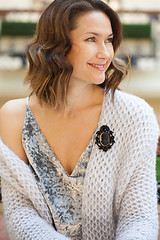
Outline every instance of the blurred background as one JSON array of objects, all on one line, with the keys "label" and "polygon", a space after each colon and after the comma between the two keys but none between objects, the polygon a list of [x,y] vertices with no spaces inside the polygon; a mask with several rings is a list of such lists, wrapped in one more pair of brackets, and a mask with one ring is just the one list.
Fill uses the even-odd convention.
[{"label": "blurred background", "polygon": [[[155,112],[160,127],[160,0],[144,1],[146,0],[134,0],[130,1],[126,0],[103,0],[107,3],[115,10],[118,12],[123,25],[124,39],[118,55],[124,59],[126,59],[126,55],[130,54],[132,66],[130,74],[128,76],[123,82],[120,87],[123,90],[143,98],[152,106]],[[52,0],[0,0],[0,108],[7,100],[28,96],[29,90],[23,84],[24,77],[27,71],[28,65],[25,53],[26,46],[30,41],[35,31],[36,25],[37,22],[41,13],[48,4],[52,2]],[[0,221],[0,240],[8,239],[4,232],[3,221]],[[159,170],[159,179],[160,177],[160,169],[156,168]]]},{"label": "blurred background", "polygon": [[[103,0],[106,2],[114,9],[118,12],[123,24],[124,34],[124,40],[120,50],[119,55],[124,58],[127,53],[132,56],[132,68],[130,74],[121,85],[121,89],[130,93],[132,93],[143,98],[154,108],[159,124],[160,124],[160,0],[144,1],[134,0],[130,1],[124,0]],[[23,80],[27,70],[28,65],[25,55],[25,49],[34,33],[37,22],[42,11],[52,0],[27,0],[23,1],[19,0],[0,0],[0,106],[2,106],[7,100],[26,96],[28,93],[27,89],[23,84]]]},{"label": "blurred background", "polygon": [[[130,1],[124,0],[103,0],[106,2],[114,9],[118,12],[123,24],[124,34],[124,40],[119,53],[120,56],[125,58],[126,53],[132,56],[132,68],[130,74],[121,85],[121,89],[128,92],[143,98],[154,108],[159,124],[160,124],[160,0],[144,1],[134,0]],[[25,49],[34,33],[37,22],[42,11],[52,0],[27,0],[23,1],[19,0],[0,0],[0,107],[9,99],[24,97],[28,94],[27,88],[23,84],[23,80],[26,73],[28,64],[25,55]]]}]

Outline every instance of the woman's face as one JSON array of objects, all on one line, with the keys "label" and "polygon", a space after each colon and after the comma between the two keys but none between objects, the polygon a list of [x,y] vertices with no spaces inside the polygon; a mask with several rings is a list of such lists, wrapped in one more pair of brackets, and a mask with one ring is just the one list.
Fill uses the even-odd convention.
[{"label": "woman's face", "polygon": [[72,46],[71,50],[67,56],[67,58],[73,67],[73,72],[71,78],[71,80],[83,81],[92,84],[100,84],[104,82],[105,78],[105,73],[109,66],[113,58],[114,54],[112,43],[113,38],[113,34],[111,24],[109,19],[103,12],[99,11],[94,11],[85,14],[79,17],[77,21],[77,28],[70,33],[71,40],[72,42]]}]

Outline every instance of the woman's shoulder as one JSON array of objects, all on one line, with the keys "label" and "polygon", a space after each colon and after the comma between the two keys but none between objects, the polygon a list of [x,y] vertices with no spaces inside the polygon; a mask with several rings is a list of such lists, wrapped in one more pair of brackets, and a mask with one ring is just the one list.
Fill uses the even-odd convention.
[{"label": "woman's shoulder", "polygon": [[138,117],[150,115],[154,115],[154,112],[152,107],[143,99],[137,96],[121,91],[117,90],[115,93],[114,102],[114,107],[118,109],[119,111],[124,113],[125,114],[134,116],[132,115],[134,115]]},{"label": "woman's shoulder", "polygon": [[135,95],[129,94],[131,93],[124,92],[120,90],[117,90],[115,93],[115,101],[123,106],[126,106],[128,108],[138,107],[142,108],[151,109],[151,108],[147,102],[143,99]]},{"label": "woman's shoulder", "polygon": [[155,116],[153,108],[143,99],[134,95],[118,90],[116,90],[115,93],[114,97],[114,101],[113,103],[111,93],[109,96],[108,101],[106,97],[106,102],[104,110],[104,114],[109,115],[111,115],[111,120],[115,119],[115,122],[123,123],[124,126],[128,126],[131,125],[133,126],[138,124],[142,126],[147,125],[148,125],[152,128],[153,128],[157,129],[158,124],[157,123],[156,116]]},{"label": "woman's shoulder", "polygon": [[19,125],[22,119],[24,119],[26,108],[26,100],[24,97],[23,99],[19,99],[11,100],[5,103],[2,107],[0,111],[0,115],[1,127],[3,131],[3,127],[12,128],[16,126],[14,125],[21,126]]},{"label": "woman's shoulder", "polygon": [[26,105],[26,98],[22,98],[18,99],[14,99],[10,100],[3,105],[1,109],[2,110],[11,111],[12,109],[12,112],[15,111],[19,110],[25,107]]},{"label": "woman's shoulder", "polygon": [[3,105],[0,111],[0,135],[3,142],[14,152],[22,159],[26,162],[26,157],[22,146],[21,139],[23,128],[26,110],[26,99],[24,98],[25,99],[21,99],[11,100],[9,101]]},{"label": "woman's shoulder", "polygon": [[156,129],[158,129],[158,126],[155,114],[153,108],[143,99],[134,95],[121,91],[116,91],[115,96],[115,107],[121,116],[124,120],[128,121],[128,124],[134,123],[135,124],[141,123],[139,124],[143,126],[147,125]]}]

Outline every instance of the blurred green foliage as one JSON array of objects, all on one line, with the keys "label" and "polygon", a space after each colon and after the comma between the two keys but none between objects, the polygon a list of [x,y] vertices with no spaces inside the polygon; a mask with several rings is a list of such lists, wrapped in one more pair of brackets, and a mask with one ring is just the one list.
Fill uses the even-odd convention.
[{"label": "blurred green foliage", "polygon": [[158,158],[157,156],[156,167],[157,180],[160,181],[160,155]]},{"label": "blurred green foliage", "polygon": [[36,23],[28,22],[16,22],[2,21],[1,30],[1,35],[4,36],[33,36],[35,32],[36,27]]},{"label": "blurred green foliage", "polygon": [[[1,35],[4,36],[33,36],[35,32],[36,27],[36,23],[28,22],[16,22],[6,21],[2,21],[1,26]],[[133,38],[150,39],[151,37],[151,24],[123,24],[124,39],[125,38]]]},{"label": "blurred green foliage", "polygon": [[151,39],[151,24],[147,23],[149,24],[123,24],[123,32],[124,38],[128,38],[145,39]]}]

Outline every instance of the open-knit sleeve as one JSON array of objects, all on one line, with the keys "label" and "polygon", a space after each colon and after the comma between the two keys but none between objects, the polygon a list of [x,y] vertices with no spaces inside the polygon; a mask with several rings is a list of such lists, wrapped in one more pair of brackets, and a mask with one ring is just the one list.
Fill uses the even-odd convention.
[{"label": "open-knit sleeve", "polygon": [[6,225],[8,234],[9,234],[10,240],[37,240],[41,239],[46,240],[67,240],[68,238],[57,232],[54,228],[54,227],[41,217],[40,216],[37,211],[33,206],[30,200],[22,194],[15,189],[10,183],[2,179],[2,191],[3,203],[5,218]]},{"label": "open-knit sleeve", "polygon": [[[134,121],[130,135],[130,139],[128,139],[128,148],[125,154],[125,161],[129,163],[124,165],[125,167],[122,172],[124,177],[120,176],[119,181],[119,189],[121,189],[121,202],[119,203],[118,224],[117,222],[116,240],[157,240],[158,234],[158,224],[157,203],[156,190],[157,192],[156,183],[156,172],[155,168],[156,164],[156,152],[158,136],[158,128],[157,123],[155,117],[151,108],[147,107],[143,114],[141,110],[134,117]],[[128,175],[130,177],[127,179]],[[123,179],[123,182],[120,180]]]},{"label": "open-knit sleeve", "polygon": [[39,190],[33,175],[29,167],[14,154],[0,139],[0,173],[2,180],[2,197],[4,212],[6,226],[10,239],[11,240],[41,240],[39,239],[48,240],[70,240],[61,234],[56,231],[52,223],[52,219],[47,205],[42,195]]}]

